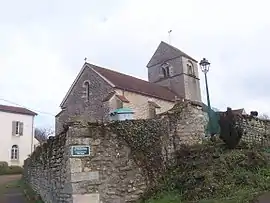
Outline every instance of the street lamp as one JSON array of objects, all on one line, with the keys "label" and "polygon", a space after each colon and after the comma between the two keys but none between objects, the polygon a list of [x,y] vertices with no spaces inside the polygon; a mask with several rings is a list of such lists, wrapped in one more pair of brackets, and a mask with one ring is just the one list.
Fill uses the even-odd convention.
[{"label": "street lamp", "polygon": [[210,63],[207,59],[203,58],[200,62],[199,64],[203,73],[204,73],[205,77],[206,90],[207,96],[208,109],[209,125],[209,129],[208,129],[210,132],[211,138],[213,134],[214,134],[213,129],[213,128],[211,112],[211,109],[209,93],[208,87],[207,74],[209,70],[210,64]]}]

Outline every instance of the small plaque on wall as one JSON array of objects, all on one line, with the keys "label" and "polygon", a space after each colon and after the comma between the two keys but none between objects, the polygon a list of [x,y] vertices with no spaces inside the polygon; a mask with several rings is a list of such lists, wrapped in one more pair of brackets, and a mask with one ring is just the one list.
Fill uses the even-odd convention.
[{"label": "small plaque on wall", "polygon": [[71,146],[71,156],[76,157],[80,157],[89,156],[90,154],[90,146],[88,145],[73,145],[75,146]]}]

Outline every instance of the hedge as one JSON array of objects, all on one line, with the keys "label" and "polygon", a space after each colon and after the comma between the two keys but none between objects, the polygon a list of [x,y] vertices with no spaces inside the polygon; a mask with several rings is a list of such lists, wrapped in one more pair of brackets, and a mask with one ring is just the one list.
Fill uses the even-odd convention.
[{"label": "hedge", "polygon": [[22,174],[23,170],[23,168],[19,166],[8,166],[8,163],[6,162],[0,161],[0,175],[5,175],[18,174]]}]

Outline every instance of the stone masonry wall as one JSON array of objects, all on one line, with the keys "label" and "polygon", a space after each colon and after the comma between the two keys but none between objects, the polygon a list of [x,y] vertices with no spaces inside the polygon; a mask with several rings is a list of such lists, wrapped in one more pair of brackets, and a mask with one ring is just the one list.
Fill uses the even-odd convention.
[{"label": "stone masonry wall", "polygon": [[[79,79],[74,86],[62,107],[64,109],[57,115],[55,120],[56,134],[60,133],[63,129],[62,127],[64,123],[74,119],[74,117],[80,116],[82,118],[89,121],[94,122],[97,120],[108,120],[109,111],[109,107],[105,105],[102,101],[113,89],[109,84],[100,77],[99,77],[97,73],[91,69],[90,65],[84,65],[86,66]],[[86,91],[84,85],[85,80],[90,82],[89,92],[90,96],[90,100],[88,101],[85,96]]]},{"label": "stone masonry wall", "polygon": [[249,143],[255,143],[259,144],[263,146],[270,146],[270,121],[268,120],[264,120],[254,117],[247,115],[243,115],[245,116],[241,116],[241,121],[240,125],[241,125],[244,131],[244,134],[242,138],[242,141]]},{"label": "stone masonry wall", "polygon": [[[25,168],[24,178],[41,196],[45,202],[52,203],[58,202],[69,203],[76,202],[111,203],[134,202],[149,188],[156,184],[158,178],[173,161],[173,153],[183,144],[191,144],[201,142],[206,122],[201,107],[186,103],[182,103],[177,105],[170,111],[161,115],[158,119],[144,120],[134,120],[118,122],[96,124],[83,121],[69,123],[69,128],[67,132],[56,136],[56,138],[37,148],[33,155],[25,161]],[[70,153],[70,148],[75,145],[89,145],[91,150],[90,156],[80,157],[72,157]]]},{"label": "stone masonry wall", "polygon": [[[205,118],[206,113],[202,111],[200,106],[187,102],[183,102],[176,105],[169,111],[160,115],[157,119],[141,120],[133,120],[105,123],[89,123],[83,120],[70,123],[67,123],[66,131],[36,149],[34,153],[25,161],[24,170],[24,179],[30,184],[32,188],[38,192],[46,203],[84,203],[88,202],[95,203],[115,203],[136,202],[147,189],[154,187],[160,177],[174,162],[174,152],[181,148],[182,144],[190,145],[200,143],[204,135],[207,122]],[[246,142],[252,142],[256,141],[262,144],[266,143],[270,136],[270,121],[263,121],[253,117],[247,116],[243,116],[240,123],[246,132],[242,139]],[[77,145],[90,146],[90,155],[82,157],[73,157],[70,148]]]},{"label": "stone masonry wall", "polygon": [[54,139],[50,140],[42,145],[37,147],[33,153],[30,158],[26,159],[24,163],[24,172],[23,177],[35,191],[37,191],[40,195],[44,202],[72,202],[72,195],[71,190],[67,187],[70,183],[70,171],[68,155],[68,149],[66,146],[66,134],[64,133],[59,135]]}]

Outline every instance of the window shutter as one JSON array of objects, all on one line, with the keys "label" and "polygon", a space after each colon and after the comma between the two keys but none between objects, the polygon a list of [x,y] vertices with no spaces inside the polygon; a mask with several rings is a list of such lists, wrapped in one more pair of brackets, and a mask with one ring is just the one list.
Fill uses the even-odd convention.
[{"label": "window shutter", "polygon": [[23,122],[20,122],[19,125],[19,135],[22,136],[23,134]]},{"label": "window shutter", "polygon": [[16,132],[16,121],[12,121],[12,136],[15,136]]}]

